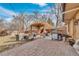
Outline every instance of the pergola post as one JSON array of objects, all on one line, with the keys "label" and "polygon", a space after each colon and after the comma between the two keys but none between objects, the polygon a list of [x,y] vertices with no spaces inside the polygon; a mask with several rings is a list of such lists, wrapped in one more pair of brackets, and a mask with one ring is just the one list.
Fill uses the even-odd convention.
[{"label": "pergola post", "polygon": [[73,37],[71,38],[75,38],[73,36],[74,32],[73,34],[74,28],[74,21],[72,21],[75,19],[72,19],[71,21],[70,19],[69,26],[69,35]]}]

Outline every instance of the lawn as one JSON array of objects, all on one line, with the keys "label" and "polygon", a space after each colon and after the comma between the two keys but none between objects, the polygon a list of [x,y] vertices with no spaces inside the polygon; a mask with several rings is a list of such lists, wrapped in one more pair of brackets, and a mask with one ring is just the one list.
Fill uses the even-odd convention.
[{"label": "lawn", "polygon": [[7,36],[1,36],[0,39],[0,52],[2,52],[6,50],[10,49],[14,47],[17,47],[23,44],[25,42],[23,41],[16,41],[16,39],[15,38],[11,38],[11,36],[9,35]]}]

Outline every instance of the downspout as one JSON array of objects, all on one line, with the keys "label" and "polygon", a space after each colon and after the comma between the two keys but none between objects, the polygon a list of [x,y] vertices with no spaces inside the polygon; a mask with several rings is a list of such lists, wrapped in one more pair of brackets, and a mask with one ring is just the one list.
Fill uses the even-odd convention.
[{"label": "downspout", "polygon": [[[63,11],[61,12],[64,12],[65,11],[66,3],[63,3],[63,7],[62,5]],[[64,16],[64,14],[62,15],[63,19],[62,21],[64,22],[65,21]]]}]

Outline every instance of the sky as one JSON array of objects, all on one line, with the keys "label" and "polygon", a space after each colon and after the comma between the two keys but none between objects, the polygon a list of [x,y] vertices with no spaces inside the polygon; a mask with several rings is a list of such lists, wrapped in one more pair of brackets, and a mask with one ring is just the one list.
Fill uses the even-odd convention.
[{"label": "sky", "polygon": [[13,16],[14,15],[18,15],[20,13],[25,13],[30,14],[34,12],[34,11],[38,11],[39,13],[43,13],[50,12],[49,8],[50,10],[50,6],[55,7],[55,4],[53,3],[0,3],[0,17],[7,19],[5,20],[10,20]]}]

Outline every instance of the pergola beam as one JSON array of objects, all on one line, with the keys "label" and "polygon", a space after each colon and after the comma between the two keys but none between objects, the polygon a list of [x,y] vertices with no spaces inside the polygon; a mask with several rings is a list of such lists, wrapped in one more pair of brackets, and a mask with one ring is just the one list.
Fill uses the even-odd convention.
[{"label": "pergola beam", "polygon": [[75,11],[79,10],[79,6],[78,8],[72,9],[64,12],[61,14],[64,14]]}]

